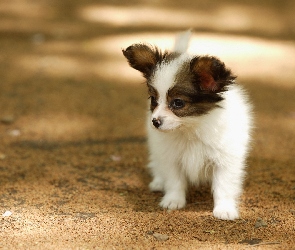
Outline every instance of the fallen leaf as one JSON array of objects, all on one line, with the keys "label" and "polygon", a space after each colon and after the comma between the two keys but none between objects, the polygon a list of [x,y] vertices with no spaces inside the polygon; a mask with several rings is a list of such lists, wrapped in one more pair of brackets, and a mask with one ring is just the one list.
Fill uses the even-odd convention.
[{"label": "fallen leaf", "polygon": [[245,239],[239,242],[240,244],[244,244],[255,245],[261,243],[262,241],[263,240],[259,239],[253,238],[255,239]]}]

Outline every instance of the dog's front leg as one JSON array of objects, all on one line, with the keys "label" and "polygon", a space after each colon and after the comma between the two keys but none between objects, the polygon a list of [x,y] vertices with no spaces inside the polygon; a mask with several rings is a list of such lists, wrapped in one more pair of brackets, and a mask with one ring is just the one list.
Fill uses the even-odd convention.
[{"label": "dog's front leg", "polygon": [[242,183],[244,174],[243,167],[239,164],[234,166],[228,167],[230,166],[217,166],[214,171],[213,177],[212,188],[214,203],[213,215],[217,218],[225,220],[233,220],[239,218],[239,213],[238,209],[239,197],[241,193],[242,189]]},{"label": "dog's front leg", "polygon": [[187,182],[184,174],[178,166],[174,165],[169,167],[169,169],[166,174],[165,179],[164,186],[164,190],[165,194],[160,203],[160,206],[166,209],[172,210],[179,209],[183,208],[186,204],[186,194]]}]

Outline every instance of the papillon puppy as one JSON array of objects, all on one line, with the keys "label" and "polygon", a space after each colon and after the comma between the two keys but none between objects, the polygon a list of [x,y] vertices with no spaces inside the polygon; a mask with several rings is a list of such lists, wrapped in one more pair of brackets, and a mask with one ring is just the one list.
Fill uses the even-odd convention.
[{"label": "papillon puppy", "polygon": [[207,56],[191,55],[186,52],[191,32],[187,31],[178,36],[173,52],[162,52],[156,47],[140,43],[129,46],[123,53],[131,67],[141,72],[146,79],[150,101],[147,122],[149,153],[149,167],[153,175],[153,179],[149,186],[152,191],[164,191],[164,196],[160,202],[160,206],[167,209],[182,209],[186,204],[186,191],[189,184],[197,185],[207,183],[211,184],[214,202],[213,214],[217,219],[232,220],[239,218],[238,204],[242,189],[243,180],[245,175],[246,157],[248,152],[252,119],[251,118],[251,108],[244,90],[235,81],[236,77],[224,63],[214,56]]}]

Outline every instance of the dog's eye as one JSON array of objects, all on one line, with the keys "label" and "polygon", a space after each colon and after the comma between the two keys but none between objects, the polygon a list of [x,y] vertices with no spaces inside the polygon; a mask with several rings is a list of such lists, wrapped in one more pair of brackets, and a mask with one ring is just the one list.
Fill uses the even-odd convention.
[{"label": "dog's eye", "polygon": [[151,106],[156,107],[158,104],[156,98],[157,97],[152,96],[148,97],[151,99]]},{"label": "dog's eye", "polygon": [[181,100],[183,99],[176,98],[178,99],[174,99],[171,103],[171,107],[175,109],[180,109],[184,107],[185,105],[185,101]]}]

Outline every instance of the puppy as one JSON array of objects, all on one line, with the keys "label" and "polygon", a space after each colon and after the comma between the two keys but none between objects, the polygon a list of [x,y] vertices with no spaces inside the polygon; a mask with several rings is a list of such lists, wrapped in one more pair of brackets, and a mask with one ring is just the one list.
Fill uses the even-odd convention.
[{"label": "puppy", "polygon": [[164,196],[160,202],[160,206],[167,209],[182,209],[186,204],[186,191],[189,184],[197,185],[207,183],[211,184],[214,201],[213,215],[217,218],[225,220],[233,220],[239,217],[238,203],[242,188],[242,184],[245,174],[246,158],[249,146],[251,125],[251,106],[248,102],[245,92],[235,81],[236,77],[232,73],[219,58],[211,56],[190,55],[186,53],[190,36],[190,31],[180,34],[176,40],[174,52],[161,52],[158,48],[144,44],[134,44],[122,51],[131,67],[141,72],[146,79],[150,102],[148,116],[148,143],[150,155],[148,164],[153,176],[153,180],[149,186],[152,191],[164,191]]}]

